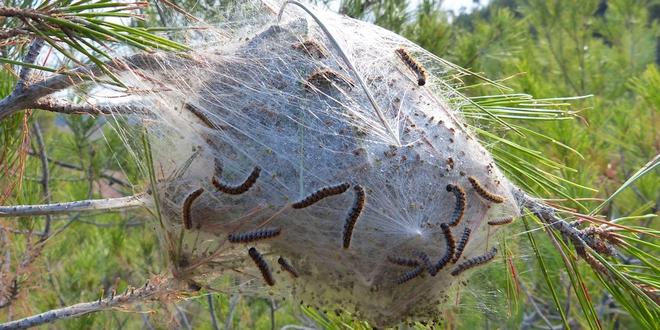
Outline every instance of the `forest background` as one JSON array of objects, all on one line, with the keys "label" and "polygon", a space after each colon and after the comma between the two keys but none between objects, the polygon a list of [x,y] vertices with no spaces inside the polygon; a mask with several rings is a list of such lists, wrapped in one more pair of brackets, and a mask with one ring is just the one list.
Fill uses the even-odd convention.
[{"label": "forest background", "polygon": [[[551,143],[525,141],[526,145],[569,167],[556,172],[566,180],[592,189],[567,184],[562,191],[553,191],[530,184],[530,189],[542,198],[576,197],[586,209],[593,209],[660,152],[660,111],[660,2],[627,0],[494,0],[470,13],[449,13],[442,10],[440,1],[408,1],[402,0],[350,1],[324,3],[344,14],[374,23],[404,36],[444,59],[493,79],[499,79],[513,90],[540,98],[586,96],[569,102],[575,116],[559,121],[525,120],[525,128],[550,136],[578,151],[582,156]],[[0,310],[0,322],[84,301],[91,301],[145,282],[150,276],[168,271],[149,217],[143,213],[130,211],[99,214],[49,217],[47,230],[44,217],[0,218],[0,251],[3,258],[0,283],[17,284]],[[31,204],[124,196],[132,194],[143,181],[132,158],[101,116],[65,116],[39,111],[16,114],[0,123],[0,205]],[[560,256],[542,229],[528,235],[523,221],[515,223],[507,240],[520,251],[507,263],[499,261],[483,272],[483,287],[473,286],[459,305],[445,312],[446,325],[458,328],[562,328],[562,313],[574,329],[594,327],[588,310],[593,310],[603,329],[643,328],[589,267],[581,263],[579,270],[593,306],[586,309],[573,291]],[[194,329],[234,328],[278,328],[293,324],[343,328],[363,328],[363,322],[299,307],[293,302],[231,294],[203,293],[177,303],[142,303],[125,312],[107,311],[57,323],[54,327],[72,329],[105,328],[153,328],[171,326]],[[621,219],[657,231],[657,214],[660,203],[660,182],[657,168],[633,183],[599,213],[610,219]],[[176,26],[180,14],[170,6],[153,1],[138,9],[146,20],[131,24],[139,26]],[[220,4],[212,1],[179,1],[175,4],[212,23]],[[19,60],[29,46],[29,40],[4,36],[0,43],[2,58]],[[6,60],[0,74],[0,97],[7,96],[15,86],[17,67]],[[657,239],[639,234],[635,248],[649,251],[652,263],[658,261]],[[48,193],[44,198],[44,170],[39,156],[43,152],[48,156]],[[43,231],[55,232],[40,249],[34,247]],[[490,87],[475,87],[464,92],[470,95],[488,95]],[[29,1],[4,0],[4,6],[37,6]],[[657,286],[659,273],[642,276]],[[0,17],[0,28],[10,28],[11,20]],[[563,206],[578,209],[582,207],[570,201]],[[555,298],[562,302],[562,312],[556,309]],[[512,135],[507,138],[523,143],[523,138]],[[541,265],[532,248],[544,257]]]}]

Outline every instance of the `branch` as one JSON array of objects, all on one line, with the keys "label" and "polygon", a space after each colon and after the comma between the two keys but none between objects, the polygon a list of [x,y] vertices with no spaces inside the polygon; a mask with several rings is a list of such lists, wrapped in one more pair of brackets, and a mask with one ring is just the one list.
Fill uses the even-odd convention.
[{"label": "branch", "polygon": [[80,212],[106,210],[119,209],[126,209],[145,206],[147,201],[145,193],[135,195],[117,198],[101,199],[96,199],[61,203],[34,205],[0,206],[0,218],[5,217],[33,216],[42,215],[67,214],[74,212]]},{"label": "branch", "polygon": [[127,104],[114,104],[92,105],[75,104],[61,100],[49,98],[45,98],[34,103],[31,108],[70,115],[75,114],[102,115],[120,115],[143,114],[149,113],[148,109],[138,104],[131,103]]},{"label": "branch", "polygon": [[[100,175],[103,178],[108,180],[112,184],[118,184],[122,186],[128,187],[132,186],[129,183],[121,179],[115,177],[105,172],[101,172]],[[46,159],[51,163],[60,167],[80,171],[85,171],[82,167],[72,164],[55,160],[49,157]],[[38,156],[38,154],[32,151],[27,153],[32,156]]]},{"label": "branch", "polygon": [[[22,90],[22,92],[10,95],[0,101],[0,120],[22,110],[33,108],[39,99],[83,82],[89,82],[105,74],[96,64],[90,66],[82,66],[42,80],[32,84]],[[168,62],[167,70],[182,67],[198,66],[202,63],[198,60],[185,58],[170,54],[154,53],[156,54],[137,54],[110,62],[104,63],[105,67],[115,73],[136,69],[160,71],[165,69],[162,63]]]},{"label": "branch", "polygon": [[[41,161],[41,165],[42,175],[41,183],[44,196],[44,200],[47,204],[51,204],[51,196],[49,183],[50,179],[50,175],[48,163],[48,157],[46,152],[45,145],[39,123],[36,120],[33,125],[33,128],[36,139],[39,152],[39,157]],[[42,236],[42,240],[43,239],[47,238],[50,232],[51,215],[46,215],[46,222],[44,228],[44,232]]]},{"label": "branch", "polygon": [[140,289],[133,289],[127,290],[124,294],[115,296],[114,294],[110,297],[93,302],[81,303],[66,307],[52,310],[18,320],[0,324],[0,330],[6,330],[23,329],[41,325],[59,320],[74,318],[87,314],[100,311],[149,299],[153,299],[178,292],[184,291],[185,286],[183,286],[177,281],[170,278],[152,280]]}]

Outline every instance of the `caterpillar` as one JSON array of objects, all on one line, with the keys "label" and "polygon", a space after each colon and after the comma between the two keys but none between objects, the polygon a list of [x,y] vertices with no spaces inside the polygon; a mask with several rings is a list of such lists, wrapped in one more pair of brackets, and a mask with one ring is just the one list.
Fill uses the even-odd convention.
[{"label": "caterpillar", "polygon": [[327,57],[328,52],[323,45],[312,39],[308,39],[306,40],[292,45],[293,50],[294,49],[303,51],[310,56],[318,59],[322,59]]},{"label": "caterpillar", "polygon": [[448,256],[447,259],[451,260],[453,256],[456,248],[456,244],[450,229],[449,225],[442,223],[441,228],[445,237],[447,245],[447,252],[446,252]]},{"label": "caterpillar", "polygon": [[272,286],[276,283],[272,275],[270,268],[268,264],[264,259],[260,252],[254,247],[249,248],[249,255],[261,272],[265,282],[270,286]]},{"label": "caterpillar", "polygon": [[188,195],[184,201],[183,205],[182,216],[182,221],[184,225],[185,229],[192,229],[191,207],[193,202],[204,192],[204,188],[199,188]]},{"label": "caterpillar", "polygon": [[418,83],[419,87],[425,85],[428,75],[427,71],[423,68],[421,64],[416,61],[408,51],[404,48],[399,48],[395,50],[405,64],[417,75]]},{"label": "caterpillar", "polygon": [[365,191],[363,187],[357,184],[354,188],[356,196],[355,200],[354,205],[345,221],[343,233],[343,248],[348,249],[350,245],[352,234],[355,224],[362,212],[365,202]]},{"label": "caterpillar", "polygon": [[462,254],[463,251],[466,245],[468,240],[471,233],[471,229],[466,227],[457,245],[456,249],[452,263],[456,263]]},{"label": "caterpillar", "polygon": [[280,228],[274,227],[276,228],[264,228],[251,231],[242,232],[238,233],[233,233],[228,235],[228,240],[232,243],[246,243],[255,241],[274,237],[278,236],[281,232]]},{"label": "caterpillar", "polygon": [[306,88],[313,86],[319,87],[324,86],[329,86],[332,82],[346,86],[347,88],[351,88],[355,86],[354,82],[349,78],[333,70],[329,69],[316,69],[307,79],[307,84]]},{"label": "caterpillar", "polygon": [[446,191],[454,193],[456,199],[456,203],[455,208],[451,217],[450,226],[454,226],[458,225],[463,218],[467,203],[466,194],[464,190],[460,186],[452,184],[448,184],[446,187]]},{"label": "caterpillar", "polygon": [[218,127],[204,114],[203,110],[202,110],[195,106],[187,102],[184,106],[185,109],[189,111],[204,123],[207,127],[212,129],[216,129]]},{"label": "caterpillar", "polygon": [[483,255],[475,257],[468,259],[462,263],[452,270],[451,275],[456,276],[462,272],[466,270],[474,267],[478,265],[484,264],[488,262],[494,258],[497,252],[497,248],[493,247],[489,252]]},{"label": "caterpillar", "polygon": [[246,192],[254,185],[257,180],[259,176],[261,171],[260,167],[254,167],[250,175],[246,178],[244,182],[237,186],[232,186],[221,183],[215,175],[211,181],[218,191],[233,195],[238,195]]},{"label": "caterpillar", "polygon": [[416,253],[418,257],[422,262],[431,276],[435,276],[437,274],[438,270],[436,266],[431,261],[428,255],[424,252],[420,251]]},{"label": "caterpillar", "polygon": [[497,220],[493,220],[488,222],[488,225],[503,225],[508,224],[513,222],[514,218],[515,217],[510,217],[506,218]]},{"label": "caterpillar", "polygon": [[302,200],[291,205],[293,209],[301,209],[312,205],[324,198],[335,195],[338,195],[343,193],[350,187],[350,183],[343,183],[338,185],[325,187],[309,195]]},{"label": "caterpillar", "polygon": [[293,278],[297,278],[299,275],[299,274],[296,270],[287,260],[280,256],[278,259],[278,262],[283,270],[288,272]]},{"label": "caterpillar", "polygon": [[389,256],[388,255],[387,260],[391,263],[392,263],[396,265],[412,267],[418,266],[419,264],[418,260],[401,257]]},{"label": "caterpillar", "polygon": [[477,193],[483,198],[494,203],[501,203],[504,201],[504,197],[491,193],[487,191],[482,187],[477,179],[473,176],[469,176],[468,179],[471,184]]},{"label": "caterpillar", "polygon": [[404,273],[395,280],[395,283],[400,285],[413,279],[417,277],[422,273],[424,268],[422,266],[418,266],[413,269]]}]

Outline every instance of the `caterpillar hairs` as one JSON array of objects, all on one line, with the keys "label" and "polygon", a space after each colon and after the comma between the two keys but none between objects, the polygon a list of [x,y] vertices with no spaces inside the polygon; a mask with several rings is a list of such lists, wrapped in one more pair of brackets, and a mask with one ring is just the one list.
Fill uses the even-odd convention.
[{"label": "caterpillar hairs", "polygon": [[418,85],[421,86],[425,85],[428,75],[427,71],[423,68],[421,64],[416,61],[408,51],[404,48],[397,48],[396,52],[400,57],[404,63],[408,66],[410,70],[414,72],[417,76],[418,81]]},{"label": "caterpillar hairs", "polygon": [[283,270],[289,273],[293,278],[296,278],[300,275],[297,271],[287,260],[280,256],[278,259],[278,262]]},{"label": "caterpillar hairs", "polygon": [[457,262],[458,260],[461,256],[464,249],[467,244],[469,237],[471,233],[471,229],[466,227],[457,245],[452,262],[453,263]]},{"label": "caterpillar hairs", "polygon": [[363,209],[365,202],[365,192],[364,188],[359,185],[354,187],[356,196],[353,208],[351,210],[346,220],[344,225],[343,238],[343,248],[347,249],[349,248],[353,230],[356,223]]},{"label": "caterpillar hairs", "polygon": [[484,264],[492,260],[495,256],[497,252],[497,248],[493,247],[489,252],[483,255],[474,257],[467,260],[457,266],[451,273],[452,276],[456,276],[464,271],[479,265]]},{"label": "caterpillar hairs", "polygon": [[514,217],[509,217],[505,218],[497,220],[488,221],[488,225],[495,225],[493,226],[499,225],[503,225],[512,223],[514,219]]},{"label": "caterpillar hairs", "polygon": [[246,243],[261,240],[278,236],[281,232],[280,228],[274,227],[276,228],[264,228],[251,231],[242,232],[238,233],[233,233],[228,235],[228,240],[232,243]]},{"label": "caterpillar hairs", "polygon": [[191,207],[193,202],[204,192],[204,188],[199,188],[188,195],[184,201],[182,211],[182,221],[184,225],[185,229],[192,229]]},{"label": "caterpillar hairs", "polygon": [[387,260],[391,263],[397,265],[410,267],[414,267],[419,265],[419,261],[418,260],[401,257],[389,256],[388,255]]},{"label": "caterpillar hairs", "polygon": [[395,283],[400,285],[413,279],[417,277],[422,273],[424,268],[422,266],[418,266],[413,269],[404,273],[395,280]]},{"label": "caterpillar hairs", "polygon": [[273,286],[275,283],[272,273],[268,264],[264,259],[260,252],[256,248],[252,247],[249,250],[249,255],[257,266],[261,272],[265,282],[270,286]]},{"label": "caterpillar hairs", "polygon": [[494,203],[500,203],[504,202],[504,197],[491,193],[487,191],[482,187],[477,179],[473,176],[469,176],[468,179],[471,184],[478,195],[479,195],[484,199],[485,199]]},{"label": "caterpillar hairs", "polygon": [[218,178],[214,176],[212,180],[213,185],[215,186],[218,191],[229,194],[234,195],[238,195],[247,192],[256,182],[259,176],[261,171],[260,167],[254,167],[250,175],[246,178],[244,182],[237,186],[232,186],[221,183]]},{"label": "caterpillar hairs", "polygon": [[325,187],[309,195],[302,200],[298,202],[292,204],[292,208],[297,209],[301,209],[312,205],[324,198],[335,195],[338,195],[343,193],[350,187],[350,183],[343,183],[338,185]]},{"label": "caterpillar hairs", "polygon": [[446,190],[453,193],[456,199],[456,203],[455,208],[452,214],[451,220],[449,224],[451,226],[455,226],[459,224],[463,217],[466,207],[467,202],[466,195],[465,191],[459,185],[449,184],[446,186]]}]

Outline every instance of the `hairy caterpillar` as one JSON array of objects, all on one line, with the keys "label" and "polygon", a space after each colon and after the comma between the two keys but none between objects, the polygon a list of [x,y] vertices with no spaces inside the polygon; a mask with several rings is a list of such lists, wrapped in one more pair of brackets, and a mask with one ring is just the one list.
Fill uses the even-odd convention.
[{"label": "hairy caterpillar", "polygon": [[455,209],[454,209],[451,220],[449,224],[450,226],[454,226],[458,225],[463,218],[467,203],[466,194],[464,190],[459,185],[449,184],[446,186],[446,190],[453,193],[455,195],[456,201]]},{"label": "hairy caterpillar", "polygon": [[333,82],[351,88],[355,86],[354,82],[349,78],[331,69],[316,69],[307,79],[307,84],[306,88],[308,88],[312,85],[317,87],[326,86]]},{"label": "hairy caterpillar", "polygon": [[327,197],[344,193],[351,185],[348,183],[343,183],[338,185],[325,187],[309,195],[302,200],[293,204],[292,203],[292,208],[297,209],[305,208],[314,204],[324,198]]},{"label": "hairy caterpillar", "polygon": [[489,252],[483,255],[471,258],[458,265],[451,273],[452,276],[456,276],[462,272],[466,270],[474,267],[478,265],[484,264],[488,262],[494,258],[497,252],[497,248],[493,247]]},{"label": "hairy caterpillar", "polygon": [[408,51],[404,48],[399,48],[395,50],[405,64],[417,75],[418,83],[419,87],[425,85],[428,75],[427,71],[423,68],[421,64],[416,61]]},{"label": "hairy caterpillar", "polygon": [[254,184],[258,178],[261,171],[260,167],[255,167],[252,171],[250,175],[246,178],[244,182],[237,186],[232,186],[226,185],[220,182],[218,178],[214,176],[212,182],[216,189],[222,192],[233,195],[238,195],[244,193],[250,189]]},{"label": "hairy caterpillar", "polygon": [[246,243],[259,240],[270,238],[278,236],[281,232],[280,228],[274,227],[276,228],[264,228],[251,231],[242,232],[238,233],[233,233],[228,235],[228,240],[232,243]]},{"label": "hairy caterpillar", "polygon": [[471,184],[477,193],[483,198],[494,203],[500,203],[504,202],[504,197],[491,193],[487,191],[481,186],[479,182],[475,177],[469,175],[468,179]]},{"label": "hairy caterpillar", "polygon": [[356,196],[353,208],[351,210],[346,220],[344,225],[343,238],[343,248],[347,249],[349,248],[353,230],[356,222],[358,219],[363,209],[365,202],[365,191],[363,187],[357,184],[354,188]]},{"label": "hairy caterpillar", "polygon": [[203,110],[200,109],[193,105],[187,102],[184,106],[185,109],[189,111],[204,123],[208,128],[215,129],[218,127],[204,114]]},{"label": "hairy caterpillar", "polygon": [[447,259],[449,259],[450,260],[453,256],[456,248],[456,244],[450,229],[449,225],[448,225],[444,223],[442,225],[441,223],[441,228],[445,237],[447,244]]},{"label": "hairy caterpillar", "polygon": [[270,268],[268,264],[264,259],[260,252],[256,248],[252,247],[249,250],[249,254],[250,256],[261,272],[265,282],[270,286],[272,286],[276,283],[272,275]]},{"label": "hairy caterpillar", "polygon": [[422,273],[424,268],[422,266],[418,266],[413,269],[404,273],[395,280],[395,283],[400,285],[413,279],[417,277]]},{"label": "hairy caterpillar", "polygon": [[311,39],[306,40],[292,45],[292,48],[298,50],[302,50],[310,56],[318,59],[322,59],[327,57],[328,52],[323,45],[315,40]]},{"label": "hairy caterpillar", "polygon": [[278,262],[283,270],[288,272],[293,278],[297,278],[299,275],[299,273],[297,271],[287,260],[280,256],[278,259]]},{"label": "hairy caterpillar", "polygon": [[420,251],[416,253],[418,257],[422,262],[431,276],[435,276],[437,274],[438,270],[436,266],[431,261],[429,257],[425,252]]},{"label": "hairy caterpillar", "polygon": [[387,256],[387,260],[391,263],[402,266],[414,267],[419,265],[419,264],[418,260],[401,257]]},{"label": "hairy caterpillar", "polygon": [[469,237],[471,233],[471,229],[466,227],[457,245],[456,249],[452,263],[453,263],[457,262],[461,255],[468,241]]},{"label": "hairy caterpillar", "polygon": [[488,222],[489,225],[503,225],[508,224],[513,222],[514,218],[515,217],[507,217],[509,218],[505,218],[497,220],[493,220]]},{"label": "hairy caterpillar", "polygon": [[204,188],[199,188],[188,195],[184,201],[183,206],[182,215],[182,219],[185,229],[192,229],[191,209],[192,203],[204,192]]}]

